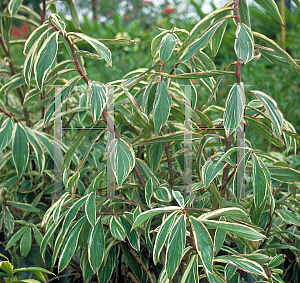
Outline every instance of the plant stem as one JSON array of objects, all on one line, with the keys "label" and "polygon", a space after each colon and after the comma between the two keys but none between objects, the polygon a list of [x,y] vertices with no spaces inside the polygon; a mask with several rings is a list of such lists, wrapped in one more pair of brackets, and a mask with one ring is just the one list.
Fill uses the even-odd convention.
[{"label": "plant stem", "polygon": [[77,113],[76,112],[72,113],[72,114],[69,119],[66,125],[65,124],[65,128],[69,128],[67,127],[71,124],[70,123],[74,117]]},{"label": "plant stem", "polygon": [[137,261],[142,267],[147,274],[151,283],[155,283],[155,280],[154,280],[152,275],[150,271],[145,264],[138,255],[132,248],[129,244],[128,245],[130,252]]},{"label": "plant stem", "polygon": [[124,274],[127,274],[134,283],[141,283],[134,275],[134,274],[129,271],[126,267],[127,266],[123,265],[121,266],[122,270],[126,273]]},{"label": "plant stem", "polygon": [[[9,60],[9,64],[11,72],[11,75],[15,75],[16,74],[12,59],[9,51],[8,48],[6,48],[2,38],[0,35],[0,45],[1,45],[3,50],[4,50],[5,55],[8,59]],[[30,127],[30,123],[29,114],[27,108],[23,106],[24,99],[21,88],[19,88],[21,87],[17,88],[17,92],[23,108],[23,112],[25,117],[26,124],[29,128]]]},{"label": "plant stem", "polygon": [[19,123],[19,122],[14,116],[10,114],[5,110],[1,107],[0,106],[0,111],[4,113],[6,115],[11,118],[17,123]]},{"label": "plant stem", "polygon": [[46,14],[46,0],[43,0],[42,5],[42,9],[41,24],[43,24],[44,23]]},{"label": "plant stem", "polygon": [[169,74],[170,75],[174,72],[178,65],[180,64],[179,60],[179,58],[177,62],[172,69]]},{"label": "plant stem", "polygon": [[[229,169],[230,169],[228,163],[223,170],[222,185],[220,191],[221,198],[222,196],[223,198],[227,189],[226,187],[229,180],[228,181]],[[241,82],[241,62],[240,58],[237,57],[236,68],[236,75],[235,73],[236,80],[236,84],[240,84]],[[239,0],[235,0],[235,7],[234,9],[236,17],[237,24],[240,25],[241,23],[241,21],[239,11]],[[233,133],[232,133],[227,137],[225,145],[225,154],[231,147],[232,140],[233,136]],[[229,197],[229,193],[227,193],[227,198]],[[218,209],[219,206],[220,205],[216,205]]]},{"label": "plant stem", "polygon": [[273,216],[271,213],[271,206],[270,209],[270,218],[267,226],[268,228],[266,233],[266,237],[262,244],[259,247],[259,249],[263,249],[265,246],[267,242],[270,235],[272,226]]},{"label": "plant stem", "polygon": [[[53,23],[51,19],[50,18],[50,23],[52,27],[62,35],[65,39],[70,47],[74,62],[78,71],[82,78],[89,87],[90,83],[88,78],[84,72],[83,71],[79,63],[73,44],[67,34],[65,34]],[[119,139],[120,137],[118,133],[114,131],[114,127],[111,123],[110,119],[108,119],[107,111],[104,108],[102,113],[105,121],[108,127],[108,129],[114,136],[115,134],[116,139]],[[136,172],[138,178],[143,188],[144,188],[146,183],[145,182],[137,166],[135,164],[134,169]]]},{"label": "plant stem", "polygon": [[[172,166],[172,160],[169,149],[169,146],[167,142],[164,142],[164,146],[167,158],[168,168],[169,169],[170,181],[171,188],[175,187],[174,174]],[[162,60],[161,65],[161,71],[162,73],[164,72],[164,68],[165,64]],[[163,125],[161,129],[163,135],[165,135],[165,130]],[[161,79],[162,83],[164,81],[164,77],[162,76],[161,75]]]},{"label": "plant stem", "polygon": [[[119,212],[96,212],[97,215],[123,215],[123,213]],[[82,213],[86,213],[85,212],[84,210],[78,210],[78,212]],[[64,206],[68,209],[69,209],[71,208],[65,205]]]},{"label": "plant stem", "polygon": [[132,201],[130,200],[125,199],[120,197],[110,196],[108,196],[98,193],[99,196],[110,199],[120,200],[124,202],[127,202],[137,207],[138,205]]}]

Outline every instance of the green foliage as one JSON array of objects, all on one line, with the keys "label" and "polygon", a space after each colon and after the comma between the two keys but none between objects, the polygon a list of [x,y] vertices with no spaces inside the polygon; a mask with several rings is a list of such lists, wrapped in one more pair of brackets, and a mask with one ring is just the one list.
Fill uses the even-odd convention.
[{"label": "green foliage", "polygon": [[[299,208],[300,160],[298,155],[288,155],[290,151],[297,152],[300,138],[293,126],[285,117],[276,101],[276,94],[268,92],[262,83],[256,84],[256,77],[260,76],[265,84],[269,83],[260,55],[273,64],[289,68],[291,77],[299,74],[299,61],[260,29],[256,31],[252,19],[253,11],[244,0],[230,2],[206,16],[188,30],[176,27],[161,29],[159,34],[141,44],[148,44],[140,55],[129,39],[120,38],[118,33],[124,33],[123,21],[115,15],[115,27],[108,22],[104,28],[96,22],[92,25],[85,18],[85,25],[80,26],[74,1],[67,1],[74,19],[74,25],[55,12],[55,6],[51,3],[49,17],[41,25],[32,19],[35,12],[28,10],[29,16],[23,16],[24,8],[19,1],[11,0],[0,15],[2,56],[0,61],[1,83],[0,117],[0,181],[1,209],[0,226],[4,232],[6,249],[10,252],[16,269],[8,261],[1,261],[2,276],[6,276],[5,282],[33,282],[50,280],[46,274],[62,276],[63,270],[71,269],[82,282],[108,282],[112,279],[122,282],[198,282],[203,279],[209,282],[249,282],[247,275],[257,282],[299,282]],[[12,17],[26,20],[37,27],[27,40],[16,43],[26,56],[22,68],[16,68],[8,32]],[[18,280],[13,273],[24,271],[21,264],[26,256],[37,266],[25,269],[33,272],[32,279]],[[282,21],[276,2],[271,1],[257,1],[278,23]],[[282,148],[283,153],[256,148],[252,140],[261,136],[276,148]],[[62,166],[62,192],[57,191],[54,181],[58,178],[53,166]],[[53,138],[53,127],[60,118],[64,129],[62,138]],[[139,21],[133,21],[131,26],[132,38],[139,37]],[[113,117],[108,107],[111,89],[114,93],[114,110]],[[222,57],[222,42],[230,42],[229,55]],[[118,66],[126,55],[132,64],[126,68]],[[62,108],[57,110],[57,90],[60,86]],[[247,78],[247,71],[252,68],[258,75]],[[106,76],[112,66],[117,69],[114,75]],[[57,148],[62,150],[62,159],[58,161]],[[244,77],[254,85],[246,88]],[[209,48],[217,65],[206,53]],[[110,173],[114,174],[115,182],[109,183]],[[59,199],[48,197],[62,193]],[[212,100],[220,97],[222,105]]]}]

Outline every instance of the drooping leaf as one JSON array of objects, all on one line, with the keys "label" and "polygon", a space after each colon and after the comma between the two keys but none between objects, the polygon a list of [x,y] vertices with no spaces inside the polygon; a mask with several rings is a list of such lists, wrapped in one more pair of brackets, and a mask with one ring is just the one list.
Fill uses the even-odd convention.
[{"label": "drooping leaf", "polygon": [[233,17],[228,15],[226,19],[219,20],[215,23],[214,23],[204,31],[200,37],[195,40],[185,49],[183,53],[180,57],[180,61],[183,62],[189,59],[193,56],[198,52],[205,48],[208,44],[218,28],[222,25],[224,21],[227,21],[227,18]]},{"label": "drooping leaf", "polygon": [[10,11],[11,16],[14,16],[17,12],[23,1],[21,0],[10,0],[8,7],[9,13]]},{"label": "drooping leaf", "polygon": [[194,255],[196,254],[192,255],[187,263],[184,271],[182,276],[181,283],[197,283],[199,282],[198,273],[198,255]]},{"label": "drooping leaf", "polygon": [[39,167],[39,172],[42,173],[43,169],[44,171],[45,161],[45,156],[42,148],[35,134],[29,128],[25,127],[26,132],[28,137],[28,139],[34,151],[36,157],[37,163]]},{"label": "drooping leaf", "polygon": [[273,0],[255,0],[255,2],[264,8],[267,12],[268,13],[277,21],[281,24],[284,25],[283,21],[281,17],[280,13],[275,1]]},{"label": "drooping leaf", "polygon": [[228,233],[231,233],[240,237],[242,237],[246,239],[254,241],[258,241],[264,239],[265,237],[264,235],[258,232],[254,229],[245,225],[235,223],[220,221],[207,220],[202,219],[201,221],[206,224],[212,227],[213,228],[219,228],[224,230]]},{"label": "drooping leaf", "polygon": [[10,118],[6,118],[8,119],[5,119],[0,130],[0,152],[2,152],[2,151],[9,143],[11,141],[13,129],[14,127],[13,120]]},{"label": "drooping leaf", "polygon": [[99,217],[96,222],[94,227],[91,229],[89,237],[88,250],[88,255],[89,261],[94,272],[95,274],[100,267],[104,257],[105,247],[105,240],[103,228],[101,220],[101,217]]},{"label": "drooping leaf", "polygon": [[28,162],[29,156],[29,145],[27,135],[25,131],[23,126],[19,123],[16,123],[13,131],[12,142],[12,152],[13,162],[14,162],[17,173],[18,176],[21,177],[25,171]]},{"label": "drooping leaf", "polygon": [[168,118],[170,111],[171,105],[171,101],[172,101],[167,87],[165,83],[166,82],[160,82],[159,85],[154,104],[153,117],[156,135],[158,135],[162,126],[164,125]]},{"label": "drooping leaf", "polygon": [[212,56],[215,57],[216,57],[217,54],[221,45],[222,41],[227,25],[227,21],[224,21],[219,27],[216,31],[210,42],[211,52],[212,50]]},{"label": "drooping leaf", "polygon": [[105,45],[96,39],[90,37],[81,33],[71,32],[67,34],[70,35],[75,36],[80,38],[89,44],[97,51],[98,55],[102,57],[109,65],[110,66],[112,66],[111,52],[110,51]]},{"label": "drooping leaf", "polygon": [[58,44],[58,32],[54,33],[52,33],[45,41],[41,47],[39,51],[34,65],[35,79],[37,83],[38,89],[42,89],[46,77],[55,59],[57,54]]},{"label": "drooping leaf", "polygon": [[214,259],[214,261],[219,262],[228,263],[242,269],[247,272],[252,273],[254,273],[262,276],[266,278],[268,278],[262,266],[254,261],[246,259],[246,258],[239,256],[232,255],[228,256],[219,256]]},{"label": "drooping leaf", "polygon": [[161,251],[166,242],[169,232],[173,226],[175,222],[176,216],[179,213],[176,211],[174,212],[173,212],[168,216],[166,218],[161,225],[159,229],[157,234],[155,243],[153,251],[153,260],[154,264],[157,264],[159,257]]},{"label": "drooping leaf", "polygon": [[278,181],[292,184],[293,183],[300,183],[300,172],[294,169],[286,167],[278,166],[268,166],[268,169],[271,175],[272,179],[274,179]]},{"label": "drooping leaf", "polygon": [[109,145],[108,152],[111,159],[111,162],[114,166],[114,171],[118,185],[121,186],[130,173],[134,167],[135,163],[135,156],[134,152],[132,148],[126,141],[121,138],[114,141]]},{"label": "drooping leaf", "polygon": [[226,164],[227,163],[223,162],[218,163],[218,160],[211,158],[206,161],[206,162],[202,167],[201,173],[204,184],[205,187],[207,188],[215,178],[216,178],[220,171],[222,171]]},{"label": "drooping leaf", "polygon": [[121,223],[120,224],[120,220],[117,215],[113,215],[110,219],[109,226],[110,227],[110,231],[114,237],[118,239],[119,240],[124,241],[125,239],[125,231]]},{"label": "drooping leaf", "polygon": [[69,210],[68,210],[63,223],[62,226],[62,231],[64,231],[68,230],[69,226],[70,226],[72,221],[74,220],[79,209],[86,201],[88,197],[89,196],[85,196],[81,198],[72,205]]},{"label": "drooping leaf", "polygon": [[115,250],[114,248],[110,248],[109,252],[107,255],[107,259],[103,261],[101,266],[100,269],[98,269],[97,275],[99,282],[108,283],[109,279],[110,280],[115,269],[116,261],[116,255]]},{"label": "drooping leaf", "polygon": [[153,194],[153,183],[152,178],[149,178],[145,186],[145,199],[148,206],[149,207],[151,208],[151,198]]},{"label": "drooping leaf", "polygon": [[7,201],[7,203],[19,209],[33,212],[40,212],[40,209],[37,208],[29,204],[23,202]]},{"label": "drooping leaf", "polygon": [[273,98],[264,93],[260,91],[250,91],[253,92],[256,96],[263,104],[268,113],[275,128],[276,134],[279,138],[281,136],[283,124],[283,116],[280,110],[278,109],[277,104]]},{"label": "drooping leaf", "polygon": [[173,34],[171,33],[167,33],[162,39],[160,47],[160,59],[164,61],[167,61],[170,57],[173,51],[176,44],[176,42]]},{"label": "drooping leaf", "polygon": [[248,5],[246,0],[239,0],[239,9],[241,21],[243,23],[248,27],[251,29],[251,23],[249,9]]},{"label": "drooping leaf", "polygon": [[208,277],[209,278],[214,276],[213,268],[214,248],[212,240],[208,231],[201,221],[197,220],[194,216],[190,216],[189,220],[192,228],[193,234],[194,239],[197,251],[202,261],[204,269]]},{"label": "drooping leaf", "polygon": [[272,48],[277,56],[281,57],[286,63],[290,65],[297,70],[298,73],[300,73],[300,67],[294,59],[284,50],[275,42],[271,39],[262,34],[261,34],[257,32],[252,32],[253,36],[257,39],[261,40],[264,44]]},{"label": "drooping leaf", "polygon": [[233,75],[236,73],[229,71],[216,70],[212,70],[210,71],[196,72],[179,74],[177,75],[172,75],[165,73],[157,73],[160,75],[171,78],[179,80],[182,79],[198,79],[214,77],[218,77],[222,75]]},{"label": "drooping leaf", "polygon": [[194,26],[189,35],[181,47],[177,52],[177,55],[182,53],[186,48],[189,45],[198,37],[201,36],[201,32],[208,28],[214,18],[218,17],[220,19],[232,12],[233,8],[226,5],[226,6],[219,9],[211,13],[210,13],[202,19]]},{"label": "drooping leaf", "polygon": [[[134,145],[144,145],[151,144],[151,145],[159,143],[160,144],[165,142],[169,142],[184,141],[184,131],[176,131],[176,132],[160,136],[154,137],[147,139],[142,139],[132,143]],[[192,132],[192,140],[202,139],[203,137],[201,134]]]},{"label": "drooping leaf", "polygon": [[239,83],[241,84],[234,84],[230,91],[227,99],[226,102],[225,110],[223,120],[224,125],[226,134],[228,136],[240,125],[244,112],[244,103],[245,105],[244,96],[244,87],[243,83]]},{"label": "drooping leaf", "polygon": [[30,227],[26,227],[26,228],[20,242],[20,251],[22,256],[27,257],[28,254],[31,248],[32,238],[32,234],[31,229]]},{"label": "drooping leaf", "polygon": [[248,116],[245,115],[245,118],[251,128],[257,132],[257,133],[265,138],[273,144],[278,147],[282,147],[284,142],[274,135],[272,130],[262,122],[256,118]]},{"label": "drooping leaf", "polygon": [[96,205],[95,201],[96,195],[95,191],[91,193],[90,194],[87,199],[85,205],[85,210],[87,218],[90,223],[93,227],[95,226],[96,218]]},{"label": "drooping leaf", "polygon": [[269,182],[269,172],[265,170],[265,166],[262,161],[257,155],[253,153],[252,156],[252,176],[253,180],[254,198],[254,203],[257,209],[261,206],[265,199],[267,195],[268,188],[271,184]]},{"label": "drooping leaf", "polygon": [[251,31],[249,27],[242,23],[238,25],[236,33],[236,39],[234,48],[236,53],[238,57],[242,59],[243,63],[246,64],[253,59],[254,55],[254,39]]},{"label": "drooping leaf", "polygon": [[180,207],[176,206],[169,206],[165,207],[155,208],[154,209],[146,211],[137,216],[137,217],[134,222],[131,229],[132,230],[140,224],[147,220],[149,218],[161,213],[164,213],[168,211],[180,210]]},{"label": "drooping leaf", "polygon": [[127,238],[128,239],[130,244],[136,251],[140,251],[140,240],[138,235],[136,231],[132,229],[133,225],[132,227],[131,225],[125,218],[121,216],[120,219],[120,221],[125,231]]},{"label": "drooping leaf", "polygon": [[107,101],[107,93],[108,91],[106,86],[97,82],[92,82],[91,85],[90,104],[91,111],[93,116],[93,120],[95,124],[96,124],[102,114],[102,112],[106,105]]},{"label": "drooping leaf", "polygon": [[186,238],[185,236],[186,232],[186,222],[185,215],[181,214],[178,218],[173,226],[172,230],[170,231],[170,235],[168,241],[166,245],[166,269],[167,275],[170,280],[172,279],[180,263],[182,254],[185,246]]},{"label": "drooping leaf", "polygon": [[182,195],[179,191],[176,191],[172,190],[172,194],[174,198],[181,208],[184,208],[184,199]]},{"label": "drooping leaf", "polygon": [[210,212],[204,213],[200,216],[199,215],[198,219],[209,219],[221,216],[226,216],[236,218],[247,217],[247,213],[243,210],[241,208],[235,207],[227,207],[225,208],[217,209]]},{"label": "drooping leaf", "polygon": [[58,264],[58,273],[65,269],[72,257],[76,249],[79,235],[82,227],[85,221],[86,221],[86,217],[82,216],[75,224],[70,230],[66,238],[67,239],[62,248],[61,256],[60,256]]},{"label": "drooping leaf", "polygon": [[27,228],[27,226],[25,226],[21,228],[11,237],[6,245],[5,250],[6,250],[13,246],[22,236]]},{"label": "drooping leaf", "polygon": [[[214,243],[215,249],[215,253],[219,253],[218,252],[221,248],[223,246],[226,235],[226,231],[218,228],[218,230],[217,228],[215,232]],[[220,221],[225,221],[225,217],[223,215],[221,218],[220,216]]]}]

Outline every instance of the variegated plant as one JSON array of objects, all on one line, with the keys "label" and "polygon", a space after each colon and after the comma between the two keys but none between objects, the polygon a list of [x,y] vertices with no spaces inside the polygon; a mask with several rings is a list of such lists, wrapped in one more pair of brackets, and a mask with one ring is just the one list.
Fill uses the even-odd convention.
[{"label": "variegated plant", "polygon": [[[247,136],[249,126],[275,147],[297,150],[300,139],[291,123],[284,119],[272,95],[245,85],[242,80],[243,66],[263,57],[275,64],[284,64],[300,74],[299,63],[274,41],[252,30],[250,14],[246,0],[229,1],[226,5],[203,18],[189,31],[175,27],[170,30],[163,30],[152,40],[151,49],[153,64],[149,69],[141,66],[121,79],[107,84],[89,79],[85,67],[85,57],[96,62],[100,74],[104,63],[114,67],[109,44],[129,44],[133,42],[123,39],[96,39],[82,33],[69,31],[59,15],[51,12],[45,21],[46,6],[53,5],[53,1],[44,2],[42,18],[19,0],[11,0],[0,16],[1,29],[0,42],[6,59],[1,58],[0,70],[5,76],[1,79],[0,120],[0,182],[1,201],[0,224],[7,240],[6,249],[10,251],[15,265],[22,265],[21,258],[28,257],[33,263],[63,277],[62,272],[69,267],[73,270],[70,280],[75,278],[83,282],[139,282],[143,283],[250,282],[299,282],[300,233],[299,228],[299,196],[300,172],[292,168],[300,165],[289,159],[253,148]],[[21,69],[14,68],[9,37],[13,17],[25,20],[36,27],[24,44],[25,61]],[[217,70],[207,51],[209,45],[213,58],[218,54],[222,40],[227,37],[233,42],[236,62],[227,62],[225,70]],[[57,161],[54,148],[61,148],[63,154],[62,171],[63,191],[59,199],[49,197],[55,193],[53,166]],[[282,24],[282,18],[274,0],[255,1]],[[61,117],[64,128],[80,129],[64,132],[62,141],[53,139],[53,122]],[[229,90],[224,108],[213,103],[220,86]],[[104,193],[112,185],[105,182],[111,165],[116,180],[113,195]],[[198,97],[202,94],[197,87],[197,82],[210,92],[206,105],[200,105]],[[42,282],[49,280],[44,270],[32,269]],[[68,1],[77,27],[79,23],[74,1]],[[61,109],[56,108],[56,89],[61,86]],[[226,27],[234,24],[236,38],[231,39]],[[1,262],[0,268],[8,273],[10,267]],[[186,150],[189,144],[192,158],[187,160]],[[188,111],[193,119],[187,122]],[[107,132],[113,137],[109,144]],[[231,87],[221,81],[225,78]],[[115,98],[109,99],[112,90]],[[293,0],[299,8],[300,1]],[[115,113],[109,113],[112,106]],[[187,171],[189,161],[191,172]],[[42,107],[42,120],[39,115]]]}]

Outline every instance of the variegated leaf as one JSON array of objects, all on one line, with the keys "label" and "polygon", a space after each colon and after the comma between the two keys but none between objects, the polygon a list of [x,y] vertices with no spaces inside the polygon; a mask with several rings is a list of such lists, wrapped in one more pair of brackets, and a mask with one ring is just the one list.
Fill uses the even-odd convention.
[{"label": "variegated leaf", "polygon": [[245,84],[242,83],[238,84],[234,84],[230,91],[227,99],[226,102],[225,110],[223,120],[224,125],[226,134],[228,136],[239,126],[242,120],[244,113],[244,103],[245,105],[244,96],[244,85]]},{"label": "variegated leaf", "polygon": [[242,59],[243,63],[246,64],[253,59],[254,55],[254,39],[251,31],[249,27],[248,28],[244,23],[238,25],[236,32],[236,39],[234,48],[238,58]]}]

